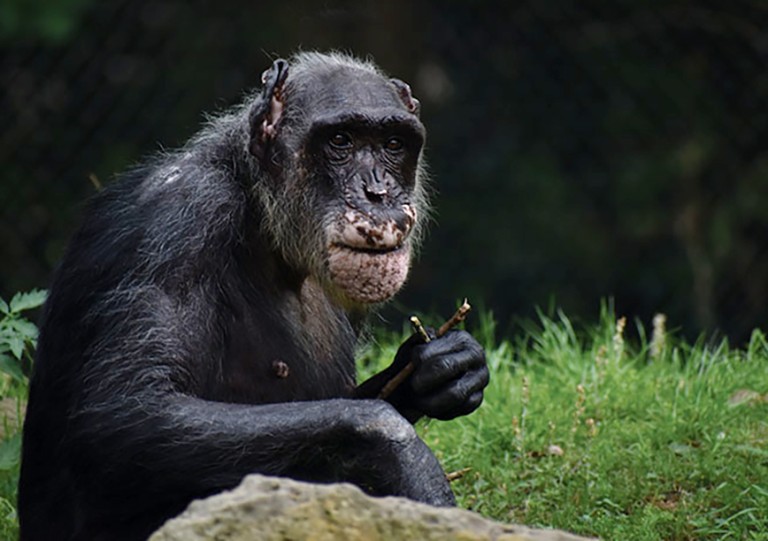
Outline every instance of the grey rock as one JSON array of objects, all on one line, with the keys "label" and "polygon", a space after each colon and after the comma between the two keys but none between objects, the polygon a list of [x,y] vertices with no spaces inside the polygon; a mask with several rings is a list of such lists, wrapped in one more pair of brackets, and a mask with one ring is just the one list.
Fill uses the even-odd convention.
[{"label": "grey rock", "polygon": [[483,540],[509,541],[573,541],[586,539],[562,531],[534,529],[491,521],[469,511],[455,508],[438,508],[401,498],[371,498],[351,484],[317,485],[279,478],[251,474],[234,490],[191,503],[185,512],[168,522],[150,537],[150,541],[304,541],[364,541],[431,540],[478,541]]}]

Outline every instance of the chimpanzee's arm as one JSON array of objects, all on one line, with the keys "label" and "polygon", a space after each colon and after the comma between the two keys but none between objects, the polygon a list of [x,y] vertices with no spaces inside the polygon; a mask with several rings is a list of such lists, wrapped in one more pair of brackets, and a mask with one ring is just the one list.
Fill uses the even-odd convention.
[{"label": "chimpanzee's arm", "polygon": [[400,495],[436,505],[452,505],[454,500],[439,463],[407,422],[383,401],[334,400],[261,405],[225,404],[176,394],[165,396],[138,396],[79,414],[70,443],[72,448],[88,455],[94,482],[102,496],[109,498],[113,487],[117,494],[132,492],[156,504],[153,498],[188,500],[235,486],[247,474],[256,472],[321,482],[344,481],[352,482],[376,495]]},{"label": "chimpanzee's arm", "polygon": [[[255,405],[218,402],[204,399],[208,381],[230,377],[218,354],[232,305],[220,300],[217,288],[201,283],[179,301],[162,288],[151,286],[125,287],[98,298],[105,299],[92,311],[100,316],[98,320],[84,319],[77,324],[57,315],[50,316],[65,329],[79,328],[92,345],[85,349],[74,332],[49,333],[43,341],[45,351],[80,351],[47,366],[37,375],[51,401],[66,385],[60,374],[67,372],[73,380],[66,422],[66,437],[54,444],[56,456],[73,458],[72,474],[92,510],[123,508],[103,503],[136,498],[130,504],[130,513],[180,512],[190,500],[233,487],[248,473],[262,473],[320,482],[350,481],[374,495],[398,495],[437,505],[453,505],[454,499],[439,462],[406,420],[384,401],[339,399],[295,402]],[[272,385],[267,379],[256,385]]]},{"label": "chimpanzee's arm", "polygon": [[445,420],[470,413],[482,404],[483,390],[488,383],[489,377],[483,347],[466,331],[452,331],[425,344],[418,335],[414,335],[401,346],[392,364],[385,370],[366,381],[356,388],[354,396],[358,398],[377,398],[385,385],[411,361],[416,366],[413,374],[396,389],[387,399],[407,419],[414,422],[424,415]]}]

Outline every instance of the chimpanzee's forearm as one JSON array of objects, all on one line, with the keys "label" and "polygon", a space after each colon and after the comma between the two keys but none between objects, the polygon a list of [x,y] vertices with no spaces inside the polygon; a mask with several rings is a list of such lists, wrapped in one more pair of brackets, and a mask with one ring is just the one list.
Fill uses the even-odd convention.
[{"label": "chimpanzee's forearm", "polygon": [[[370,378],[356,387],[353,393],[353,398],[362,399],[380,398],[384,388],[389,383],[399,374],[401,369],[395,362],[390,367],[375,375]],[[409,405],[409,401],[405,391],[405,387],[400,386],[389,395],[383,398],[395,407],[399,413],[411,423],[415,423],[424,415]]]},{"label": "chimpanzee's forearm", "polygon": [[[97,457],[96,464],[109,464],[110,468],[94,473],[102,490],[108,491],[114,486],[123,494],[136,478],[142,479],[136,492],[165,493],[198,497],[235,486],[246,474],[255,472],[321,482],[345,481],[354,483],[377,495],[399,495],[436,505],[452,505],[454,500],[438,461],[405,420],[383,401],[342,399],[252,406],[212,402],[176,395],[162,403],[150,401],[121,414],[124,419],[119,435],[111,433],[99,419],[101,415],[114,419],[115,412],[92,412],[81,417],[82,429],[79,436],[89,439],[103,456]],[[130,474],[138,469],[143,473],[136,477]],[[155,469],[158,475],[145,475]]]}]

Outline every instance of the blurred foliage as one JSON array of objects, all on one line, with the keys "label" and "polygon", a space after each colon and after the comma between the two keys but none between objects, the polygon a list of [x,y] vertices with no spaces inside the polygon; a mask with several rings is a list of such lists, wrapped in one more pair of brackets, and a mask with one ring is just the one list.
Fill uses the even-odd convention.
[{"label": "blurred foliage", "polygon": [[16,510],[16,500],[22,441],[22,421],[28,395],[28,380],[37,341],[38,328],[21,314],[35,309],[42,305],[46,296],[46,291],[35,290],[25,293],[16,293],[8,303],[0,297],[0,539],[18,539],[18,522]]},{"label": "blurred foliage", "polygon": [[16,293],[9,303],[0,298],[0,399],[16,395],[8,392],[10,388],[20,387],[26,387],[36,345],[38,330],[35,324],[22,316],[22,312],[40,307],[46,299],[46,291],[34,290],[27,293]]},{"label": "blurred foliage", "polygon": [[[410,82],[423,104],[424,120],[429,130],[428,153],[437,189],[437,220],[408,286],[385,318],[413,308],[450,314],[454,299],[465,295],[491,309],[503,323],[553,302],[576,316],[594,313],[601,297],[614,296],[617,311],[649,321],[656,311],[668,313],[670,324],[689,336],[716,329],[739,341],[768,319],[768,73],[768,3],[756,1],[656,1],[444,2],[303,1],[202,3],[167,0],[99,3],[85,0],[13,2],[2,8],[0,113],[5,120],[0,136],[2,214],[0,218],[0,294],[44,285],[77,221],[82,202],[100,184],[160,146],[178,146],[197,129],[203,115],[237,102],[273,57],[302,49],[341,49],[373,58],[387,71]],[[55,31],[39,21],[63,19]]]},{"label": "blurred foliage", "polygon": [[89,0],[5,0],[0,6],[0,41],[7,42],[17,39],[28,39],[51,43],[62,43],[71,38],[73,32],[78,26],[81,16],[88,5],[93,3]]}]

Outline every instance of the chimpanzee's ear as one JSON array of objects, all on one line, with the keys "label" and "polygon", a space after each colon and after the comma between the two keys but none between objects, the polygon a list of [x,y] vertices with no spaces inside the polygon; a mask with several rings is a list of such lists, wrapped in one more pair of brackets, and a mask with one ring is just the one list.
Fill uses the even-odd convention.
[{"label": "chimpanzee's ear", "polygon": [[395,87],[401,100],[409,111],[418,117],[420,113],[420,103],[418,99],[414,98],[409,85],[401,80],[393,78],[389,80]]},{"label": "chimpanzee's ear", "polygon": [[283,58],[274,61],[271,67],[263,72],[261,79],[263,85],[261,95],[254,105],[249,115],[250,133],[249,151],[256,157],[262,159],[268,146],[277,134],[277,126],[281,118],[284,108],[283,90],[288,73],[288,64]]}]

